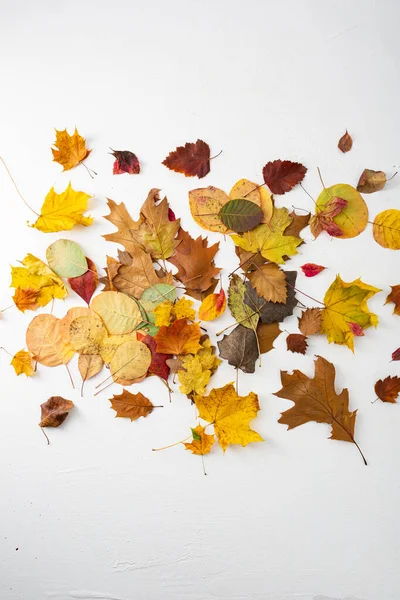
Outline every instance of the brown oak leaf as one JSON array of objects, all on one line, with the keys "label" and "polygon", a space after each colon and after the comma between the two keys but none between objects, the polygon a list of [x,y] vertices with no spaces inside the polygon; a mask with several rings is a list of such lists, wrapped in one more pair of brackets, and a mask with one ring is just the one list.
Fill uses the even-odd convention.
[{"label": "brown oak leaf", "polygon": [[131,264],[125,265],[120,265],[115,276],[112,278],[112,284],[116,290],[127,294],[139,299],[144,290],[155,284],[162,283],[173,285],[173,278],[171,273],[167,273],[163,276],[159,277],[156,272],[150,255],[137,246],[131,255]]},{"label": "brown oak leaf", "polygon": [[266,164],[263,169],[263,177],[266,184],[273,194],[283,194],[291,190],[294,186],[302,181],[307,171],[306,167],[299,163],[286,160],[275,160]]},{"label": "brown oak leaf", "polygon": [[133,234],[139,228],[142,221],[141,217],[137,222],[133,220],[126,208],[125,204],[122,201],[119,205],[112,200],[108,198],[107,203],[110,210],[110,214],[103,217],[117,227],[118,231],[113,233],[107,234],[103,236],[107,241],[111,241],[123,245],[128,252],[133,251],[138,245],[137,241]]},{"label": "brown oak leaf", "polygon": [[378,380],[375,385],[375,392],[380,400],[384,402],[395,403],[398,396],[400,392],[400,377],[394,376],[389,376],[382,380]]},{"label": "brown oak leaf", "polygon": [[179,146],[166,157],[162,164],[171,170],[182,173],[187,177],[197,176],[199,179],[204,177],[210,172],[210,149],[207,143],[199,139],[194,143],[187,143],[183,146]]}]

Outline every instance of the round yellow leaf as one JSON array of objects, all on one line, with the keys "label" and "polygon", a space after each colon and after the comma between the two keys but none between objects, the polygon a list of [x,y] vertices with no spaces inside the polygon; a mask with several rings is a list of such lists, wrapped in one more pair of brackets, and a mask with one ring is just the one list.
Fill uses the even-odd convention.
[{"label": "round yellow leaf", "polygon": [[128,341],[136,341],[137,337],[136,331],[131,333],[122,335],[111,335],[105,338],[102,343],[100,350],[100,354],[103,360],[107,364],[109,364],[117,349],[120,346]]},{"label": "round yellow leaf", "polygon": [[137,341],[128,341],[118,347],[110,363],[110,370],[115,382],[119,382],[123,381],[123,384],[127,385],[127,381],[131,382],[146,375],[152,359],[151,351],[144,343]]},{"label": "round yellow leaf", "polygon": [[90,311],[88,315],[76,317],[71,323],[69,331],[70,337],[70,343],[76,352],[86,355],[96,355],[100,353],[100,349],[102,344],[107,337],[107,330],[100,317],[95,312]]},{"label": "round yellow leaf", "polygon": [[374,219],[373,232],[374,240],[383,247],[397,250],[400,249],[400,210],[392,209],[388,209],[378,214]]},{"label": "round yellow leaf", "polygon": [[110,334],[126,334],[131,332],[139,325],[142,320],[140,310],[136,302],[131,298],[125,294],[113,291],[107,291],[100,294],[93,299],[91,303],[90,308],[100,316]]},{"label": "round yellow leaf", "polygon": [[189,201],[191,213],[196,223],[205,229],[216,232],[223,233],[227,233],[229,230],[222,222],[218,216],[221,209],[230,199],[224,191],[212,186],[205,188],[201,188],[189,191]]},{"label": "round yellow leaf", "polygon": [[337,216],[333,218],[334,224],[335,222],[344,234],[336,239],[346,239],[355,237],[361,233],[366,227],[368,220],[368,209],[366,204],[360,193],[354,188],[347,184],[337,184],[323,190],[319,196],[316,203],[317,209],[317,213],[325,208],[325,206],[332,198],[337,197],[345,199],[348,204]]}]

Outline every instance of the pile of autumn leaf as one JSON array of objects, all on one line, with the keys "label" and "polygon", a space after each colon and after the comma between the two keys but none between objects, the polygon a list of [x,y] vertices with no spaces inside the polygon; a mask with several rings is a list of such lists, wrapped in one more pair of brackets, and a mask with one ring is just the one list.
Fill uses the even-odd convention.
[{"label": "pile of autumn leaf", "polygon": [[[237,370],[253,374],[260,354],[270,351],[280,331],[279,325],[297,306],[296,271],[281,269],[303,242],[300,233],[308,224],[315,237],[324,232],[339,239],[356,237],[368,224],[368,208],[360,192],[371,193],[385,186],[386,174],[365,169],[356,188],[343,183],[324,188],[316,201],[315,215],[300,215],[274,206],[273,194],[285,194],[304,179],[307,169],[299,163],[277,160],[264,165],[262,185],[241,178],[228,193],[211,186],[189,191],[191,216],[204,229],[229,236],[239,260],[239,267],[231,274],[226,296],[219,279],[220,269],[213,263],[220,243],[209,246],[206,238],[194,238],[181,227],[166,198],[160,199],[159,190],[152,189],[141,208],[138,220],[134,220],[124,204],[108,200],[109,214],[105,217],[117,230],[104,238],[121,246],[116,259],[108,256],[104,276],[99,278],[96,266],[73,240],[59,239],[47,248],[46,263],[29,253],[12,272],[15,305],[22,311],[35,310],[68,295],[68,286],[88,304],[70,309],[61,320],[50,314],[38,314],[29,324],[26,335],[27,351],[21,350],[11,360],[17,374],[34,375],[36,363],[50,367],[65,365],[77,354],[82,383],[108,368],[107,375],[97,387],[99,393],[114,383],[127,387],[153,375],[161,379],[171,393],[170,380],[178,380],[179,390],[195,403],[202,423],[192,429],[192,440],[184,445],[195,454],[207,455],[216,439],[224,451],[231,444],[245,445],[263,438],[249,426],[260,408],[256,393],[240,396],[232,383],[206,393],[207,386],[223,358]],[[329,341],[354,349],[354,338],[364,336],[364,329],[378,324],[378,318],[368,310],[367,301],[380,290],[359,280],[344,283],[338,274],[317,306],[305,309],[298,320],[299,331],[287,335],[287,350],[305,354],[309,335],[325,334]],[[355,443],[354,434],[356,411],[350,413],[348,391],[335,392],[335,367],[322,357],[317,357],[313,379],[296,370],[292,375],[282,371],[282,389],[275,395],[295,402],[279,419],[291,429],[311,420],[332,425],[331,438]],[[92,218],[84,215],[90,196],[69,186],[61,195],[51,189],[33,226],[44,233],[70,230],[76,225],[91,226]],[[163,164],[188,176],[204,177],[210,170],[210,148],[200,140],[172,151]],[[77,131],[72,135],[58,131],[53,156],[67,171],[83,162],[90,153]],[[142,393],[125,390],[109,399],[117,416],[135,419],[148,416],[155,406]],[[385,248],[400,249],[400,211],[392,209],[378,214],[373,224],[374,239]],[[54,396],[42,405],[41,427],[61,425],[74,403]],[[218,343],[219,354],[200,323],[215,320],[225,311],[227,303],[234,320],[231,330]],[[114,173],[140,173],[139,159],[130,151],[114,151]],[[390,377],[377,383],[376,391],[381,400],[394,402],[400,390],[400,378]],[[388,298],[400,313],[400,286],[394,286]],[[307,276],[316,276],[325,267],[310,263],[301,267]],[[347,132],[338,146],[351,146]],[[95,296],[99,283],[103,284],[103,290]]]}]

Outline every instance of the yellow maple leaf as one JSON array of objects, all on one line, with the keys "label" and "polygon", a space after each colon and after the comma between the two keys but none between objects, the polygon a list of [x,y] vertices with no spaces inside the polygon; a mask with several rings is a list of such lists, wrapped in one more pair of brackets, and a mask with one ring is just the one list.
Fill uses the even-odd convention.
[{"label": "yellow maple leaf", "polygon": [[205,429],[202,425],[198,425],[192,429],[193,441],[184,444],[186,449],[197,455],[204,455],[209,453],[215,441],[214,435],[210,435],[205,433]]},{"label": "yellow maple leaf", "polygon": [[181,357],[183,369],[178,370],[178,379],[181,384],[179,389],[181,393],[186,394],[196,393],[200,395],[204,393],[207,385],[211,377],[211,371],[207,369],[204,369],[200,359],[197,355],[192,356],[185,356]]},{"label": "yellow maple leaf", "polygon": [[55,149],[52,148],[53,157],[53,161],[62,165],[64,171],[69,170],[81,163],[92,152],[86,148],[86,140],[78,132],[76,128],[72,136],[68,133],[66,129],[62,131],[56,130],[56,140],[54,144]]},{"label": "yellow maple leaf", "polygon": [[155,324],[157,327],[168,326],[175,320],[183,319],[185,318],[192,321],[196,319],[196,312],[192,309],[193,303],[191,300],[185,298],[181,298],[174,303],[168,300],[158,305],[154,310],[155,320]]},{"label": "yellow maple leaf", "polygon": [[31,254],[28,254],[22,261],[23,267],[13,267],[11,272],[12,278],[10,287],[16,288],[17,301],[22,295],[21,290],[32,290],[37,292],[35,308],[36,304],[40,306],[44,306],[54,298],[63,299],[67,294],[67,290],[62,279],[58,276],[44,263],[39,259]]},{"label": "yellow maple leaf", "polygon": [[178,320],[184,318],[185,318],[191,321],[194,321],[196,317],[196,312],[192,309],[193,303],[192,301],[183,297],[178,300],[174,303],[173,309],[174,319]]},{"label": "yellow maple leaf", "polygon": [[25,374],[28,378],[34,374],[34,369],[32,357],[31,353],[24,350],[21,350],[15,354],[12,359],[10,364],[12,365],[15,371],[16,375]]},{"label": "yellow maple leaf", "polygon": [[83,192],[73,190],[70,182],[64,193],[58,194],[51,188],[46,197],[42,206],[41,213],[35,223],[31,226],[45,233],[70,230],[77,224],[88,226],[92,224],[94,218],[84,216],[83,212],[87,209],[87,205],[90,195]]},{"label": "yellow maple leaf", "polygon": [[322,320],[321,331],[327,335],[328,341],[347,346],[354,352],[354,324],[364,330],[371,326],[377,327],[378,319],[377,315],[371,313],[368,308],[367,302],[373,295],[381,290],[364,283],[359,279],[346,283],[338,275],[326,292],[324,300],[325,307],[322,311]]},{"label": "yellow maple leaf", "polygon": [[204,370],[210,370],[213,374],[217,368],[222,361],[215,354],[215,348],[212,344],[208,336],[205,336],[205,339],[200,341],[201,347],[196,355],[201,363]]},{"label": "yellow maple leaf", "polygon": [[245,396],[238,396],[232,383],[230,383],[221,388],[213,389],[208,396],[203,396],[197,395],[194,399],[200,418],[214,425],[214,430],[221,448],[225,451],[228,445],[237,444],[244,446],[251,442],[263,441],[263,438],[256,432],[250,428],[249,424],[252,419],[256,417],[260,408],[257,395],[252,392]]},{"label": "yellow maple leaf", "polygon": [[155,317],[155,325],[158,327],[165,326],[169,326],[172,321],[172,313],[173,305],[171,301],[166,301],[161,303],[155,308],[153,312]]},{"label": "yellow maple leaf", "polygon": [[262,224],[247,232],[241,235],[236,234],[231,236],[234,243],[242,249],[255,254],[259,253],[266,259],[279,264],[285,263],[284,257],[297,254],[297,246],[302,243],[301,239],[297,237],[284,235],[284,231],[291,223],[293,219],[289,214],[287,208],[275,208],[271,220],[269,224]]}]

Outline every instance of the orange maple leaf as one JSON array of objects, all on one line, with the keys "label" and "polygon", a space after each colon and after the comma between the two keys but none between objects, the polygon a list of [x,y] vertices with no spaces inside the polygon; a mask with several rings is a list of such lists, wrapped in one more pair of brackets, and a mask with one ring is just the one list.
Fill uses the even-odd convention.
[{"label": "orange maple leaf", "polygon": [[202,348],[199,342],[201,335],[200,327],[198,323],[188,324],[186,319],[175,320],[171,326],[162,326],[159,330],[154,338],[157,344],[156,352],[175,355],[191,354],[195,354]]},{"label": "orange maple leaf", "polygon": [[76,128],[72,136],[68,134],[67,130],[60,131],[56,129],[56,140],[54,144],[55,149],[52,148],[53,157],[53,161],[62,165],[64,171],[69,170],[81,163],[92,152],[86,148],[86,140],[78,132]]}]

